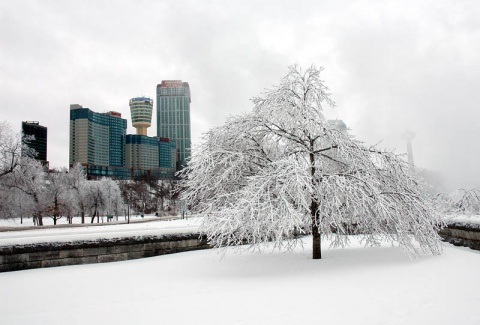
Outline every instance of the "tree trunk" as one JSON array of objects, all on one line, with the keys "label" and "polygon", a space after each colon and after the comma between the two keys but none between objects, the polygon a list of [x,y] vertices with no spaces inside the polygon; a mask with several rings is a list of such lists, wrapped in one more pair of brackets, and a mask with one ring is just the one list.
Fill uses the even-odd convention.
[{"label": "tree trunk", "polygon": [[317,221],[317,212],[318,206],[317,202],[313,200],[311,204],[311,212],[312,234],[312,258],[315,259],[321,259],[321,236],[319,232]]},{"label": "tree trunk", "polygon": [[[312,259],[321,259],[321,237],[318,226],[318,202],[314,195],[312,194],[310,209],[311,214],[312,234]],[[310,140],[310,149],[311,151],[309,155],[310,156],[311,170],[311,181],[314,189],[316,187],[315,174],[316,170],[315,163],[315,157],[313,153],[314,149],[314,144],[313,140]]]},{"label": "tree trunk", "polygon": [[81,223],[84,224],[85,222],[85,209],[83,203],[81,205]]},{"label": "tree trunk", "polygon": [[36,205],[37,209],[37,213],[36,211],[35,216],[37,221],[37,225],[39,226],[43,226],[43,220],[41,211],[38,211],[39,205],[40,207],[39,200],[37,193],[34,193],[33,195],[34,201]]},{"label": "tree trunk", "polygon": [[58,207],[58,199],[59,198],[55,197],[54,202],[54,214],[53,218],[54,224],[55,225],[57,224],[58,210],[59,210]]}]

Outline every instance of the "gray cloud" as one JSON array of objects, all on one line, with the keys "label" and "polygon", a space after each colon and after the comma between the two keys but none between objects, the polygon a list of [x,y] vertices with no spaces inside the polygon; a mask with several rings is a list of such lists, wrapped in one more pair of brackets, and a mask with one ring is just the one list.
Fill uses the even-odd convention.
[{"label": "gray cloud", "polygon": [[387,1],[339,1],[328,3],[317,1],[129,1],[0,1],[0,80],[1,120],[6,120],[19,129],[21,120],[38,120],[49,128],[49,159],[54,167],[68,165],[68,135],[69,103],[79,103],[96,111],[117,110],[129,119],[128,99],[141,94],[154,97],[156,84],[163,79],[181,79],[190,83],[192,94],[192,130],[195,142],[210,126],[222,124],[227,116],[251,109],[250,98],[277,83],[287,70],[287,66],[296,63],[306,66],[313,64],[325,66],[324,79],[332,91],[338,107],[326,111],[327,115],[344,119],[356,137],[367,142],[404,152],[405,144],[401,135],[407,128],[415,132],[414,153],[417,165],[442,176],[447,188],[480,186],[480,171],[476,167],[480,152],[476,141],[480,136],[478,124],[480,40],[479,5],[474,1]]}]

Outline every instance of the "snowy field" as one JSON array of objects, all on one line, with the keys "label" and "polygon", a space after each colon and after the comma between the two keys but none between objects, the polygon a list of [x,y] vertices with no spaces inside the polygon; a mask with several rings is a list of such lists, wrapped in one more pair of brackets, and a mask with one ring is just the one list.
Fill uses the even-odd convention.
[{"label": "snowy field", "polygon": [[[322,260],[311,261],[310,238],[305,239],[305,251],[299,247],[292,252],[236,253],[229,249],[224,257],[215,250],[196,251],[114,263],[71,266],[0,273],[0,324],[453,324],[480,324],[480,279],[478,275],[480,268],[480,252],[447,244],[442,256],[426,256],[412,261],[402,249],[388,245],[372,248],[363,248],[352,236],[352,246],[344,249],[328,249],[328,243],[324,243]],[[172,221],[172,226],[181,227],[182,221]]]}]

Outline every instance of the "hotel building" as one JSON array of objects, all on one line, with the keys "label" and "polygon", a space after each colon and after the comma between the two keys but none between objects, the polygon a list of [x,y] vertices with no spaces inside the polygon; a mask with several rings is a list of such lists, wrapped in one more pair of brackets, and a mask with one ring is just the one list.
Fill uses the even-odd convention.
[{"label": "hotel building", "polygon": [[189,84],[180,80],[163,80],[157,87],[156,91],[157,101],[156,105],[157,131],[157,137],[162,138],[168,138],[176,142],[178,151],[178,157],[177,170],[183,169],[190,157],[191,151],[190,105],[191,99]]}]

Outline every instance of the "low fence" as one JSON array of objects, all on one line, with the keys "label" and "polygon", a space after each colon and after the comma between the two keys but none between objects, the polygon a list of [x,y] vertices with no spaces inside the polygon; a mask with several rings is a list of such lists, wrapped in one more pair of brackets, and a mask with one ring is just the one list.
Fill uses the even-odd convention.
[{"label": "low fence", "polygon": [[120,261],[202,249],[210,248],[205,238],[200,238],[198,234],[175,234],[173,235],[151,236],[143,236],[85,241],[80,241],[61,243],[44,243],[21,245],[0,246],[0,272],[49,267],[69,265],[98,263]]},{"label": "low fence", "polygon": [[452,244],[456,246],[462,246],[472,248],[470,249],[480,250],[480,224],[469,223],[461,222],[451,222],[444,228],[439,231],[439,235],[441,236],[443,240]]}]

